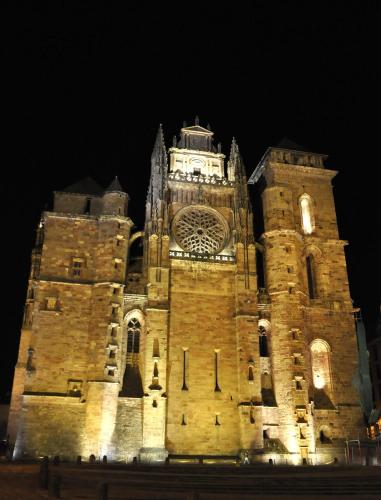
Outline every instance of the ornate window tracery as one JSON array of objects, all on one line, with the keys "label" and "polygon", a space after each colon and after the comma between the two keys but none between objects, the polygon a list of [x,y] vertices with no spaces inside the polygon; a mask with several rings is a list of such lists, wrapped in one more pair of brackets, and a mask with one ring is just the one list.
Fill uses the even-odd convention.
[{"label": "ornate window tracery", "polygon": [[127,324],[127,363],[132,364],[134,355],[138,354],[140,350],[140,342],[141,324],[137,318],[131,318]]},{"label": "ornate window tracery", "polygon": [[175,217],[173,224],[174,234],[176,241],[181,248],[186,251],[202,254],[217,254],[224,248],[227,238],[228,231],[226,221],[214,210],[204,207],[196,206],[181,210]]}]

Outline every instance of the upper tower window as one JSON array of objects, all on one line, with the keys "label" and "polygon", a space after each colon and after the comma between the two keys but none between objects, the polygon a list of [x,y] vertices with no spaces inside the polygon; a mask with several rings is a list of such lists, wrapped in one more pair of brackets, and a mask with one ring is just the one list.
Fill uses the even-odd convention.
[{"label": "upper tower window", "polygon": [[307,194],[303,194],[300,198],[299,202],[300,206],[301,214],[301,221],[302,229],[305,234],[310,234],[314,231],[315,227],[314,217],[313,210],[313,201],[311,197]]},{"label": "upper tower window", "polygon": [[330,347],[327,342],[321,339],[315,339],[311,344],[311,355],[312,367],[313,383],[316,389],[327,389],[329,394],[331,387],[331,380],[330,357]]}]

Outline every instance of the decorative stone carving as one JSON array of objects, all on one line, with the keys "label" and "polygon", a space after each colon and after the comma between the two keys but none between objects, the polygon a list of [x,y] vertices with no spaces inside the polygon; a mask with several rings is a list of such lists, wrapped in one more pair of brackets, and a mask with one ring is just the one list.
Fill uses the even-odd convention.
[{"label": "decorative stone carving", "polygon": [[173,231],[176,241],[183,250],[203,254],[217,254],[225,247],[228,234],[228,227],[226,222],[220,214],[215,210],[200,206],[194,206],[183,209],[176,214],[173,221]]}]

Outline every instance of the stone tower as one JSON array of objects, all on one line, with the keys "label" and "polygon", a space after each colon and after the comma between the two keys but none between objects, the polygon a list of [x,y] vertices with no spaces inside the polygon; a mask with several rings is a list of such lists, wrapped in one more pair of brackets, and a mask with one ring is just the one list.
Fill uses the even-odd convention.
[{"label": "stone tower", "polygon": [[[9,432],[15,458],[58,454],[66,458],[108,455],[109,460],[129,462],[135,457],[144,462],[162,462],[180,457],[249,455],[253,461],[282,460],[324,462],[343,455],[345,439],[358,439],[362,430],[362,413],[353,381],[358,369],[356,336],[342,241],[338,234],[331,182],[336,173],[324,168],[322,155],[309,153],[288,142],[267,150],[249,182],[261,182],[265,233],[254,241],[253,216],[243,161],[234,138],[226,164],[220,147],[213,144],[213,131],[200,125],[197,118],[193,126],[184,126],[167,151],[161,126],[152,152],[144,231],[131,234],[132,222],[128,215],[128,197],[116,178],[105,191],[89,179],[55,194],[53,210],[43,213],[34,250],[10,411]],[[140,241],[143,247],[143,258],[134,257],[134,247]],[[265,281],[258,290],[257,270],[264,268]]]},{"label": "stone tower", "polygon": [[147,330],[144,385],[143,454],[215,454],[235,455],[241,448],[262,448],[261,399],[257,326],[255,252],[252,211],[248,196],[246,177],[237,144],[233,141],[226,173],[223,153],[213,145],[213,133],[196,122],[194,126],[182,128],[180,139],[174,138],[173,147],[169,149],[169,170],[161,128],[157,138],[153,157],[151,181],[148,195],[145,233],[146,269],[148,283]]},{"label": "stone tower", "polygon": [[350,297],[344,250],[346,242],[339,239],[331,182],[337,172],[325,169],[323,163],[326,156],[307,152],[286,140],[277,147],[268,149],[248,182],[254,183],[261,179],[264,226],[264,233],[261,238],[265,272],[266,293],[270,303],[262,308],[268,312],[271,325],[270,355],[275,399],[277,404],[277,436],[290,453],[306,459],[314,455],[322,459],[343,454],[343,439],[362,437],[362,412],[357,393],[352,382],[358,368],[358,358],[352,301]]},{"label": "stone tower", "polygon": [[32,263],[18,358],[16,367],[9,418],[9,435],[14,447],[14,457],[50,455],[58,454],[72,458],[76,455],[107,454],[110,446],[117,409],[119,386],[125,363],[121,325],[127,250],[132,222],[127,216],[128,196],[122,189],[116,178],[105,192],[89,178],[81,183],[71,186],[64,191],[55,193],[53,211],[43,213],[38,231],[36,246],[32,254]]}]

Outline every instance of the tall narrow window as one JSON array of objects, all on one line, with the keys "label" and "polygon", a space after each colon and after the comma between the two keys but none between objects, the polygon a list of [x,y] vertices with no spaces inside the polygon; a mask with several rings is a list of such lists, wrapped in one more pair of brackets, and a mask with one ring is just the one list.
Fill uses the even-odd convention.
[{"label": "tall narrow window", "polygon": [[331,381],[330,358],[330,348],[328,344],[324,340],[320,339],[315,339],[311,345],[311,354],[313,382],[315,388],[320,389],[327,389],[328,395],[331,390]]},{"label": "tall narrow window", "polygon": [[91,198],[87,198],[86,201],[85,210],[85,214],[90,214],[91,204]]},{"label": "tall narrow window", "polygon": [[253,368],[254,367],[250,366],[249,367],[248,379],[249,383],[253,383],[254,379]]},{"label": "tall narrow window", "polygon": [[183,373],[182,390],[188,390],[187,380],[188,374],[188,370],[189,354],[188,349],[183,348]]},{"label": "tall narrow window", "polygon": [[308,194],[304,194],[300,197],[299,204],[300,202],[301,219],[301,223],[302,229],[305,234],[311,234],[314,230],[315,223],[314,222],[313,205],[312,198]]},{"label": "tall narrow window", "polygon": [[263,253],[258,250],[256,250],[256,264],[257,276],[258,288],[265,288],[265,279],[264,266],[264,262]]},{"label": "tall narrow window", "polygon": [[307,277],[309,297],[313,299],[317,298],[316,284],[315,267],[315,263],[314,258],[312,255],[308,255],[306,258]]},{"label": "tall narrow window", "polygon": [[219,351],[216,350],[214,354],[215,354],[215,392],[221,392],[221,390],[218,383],[218,373],[219,355]]},{"label": "tall narrow window", "polygon": [[258,329],[259,335],[259,344],[260,356],[263,357],[268,357],[267,332],[264,326],[260,325]]},{"label": "tall narrow window", "polygon": [[137,361],[136,358],[139,352],[140,348],[140,338],[141,326],[139,321],[135,318],[131,318],[127,325],[127,364],[133,364]]}]

